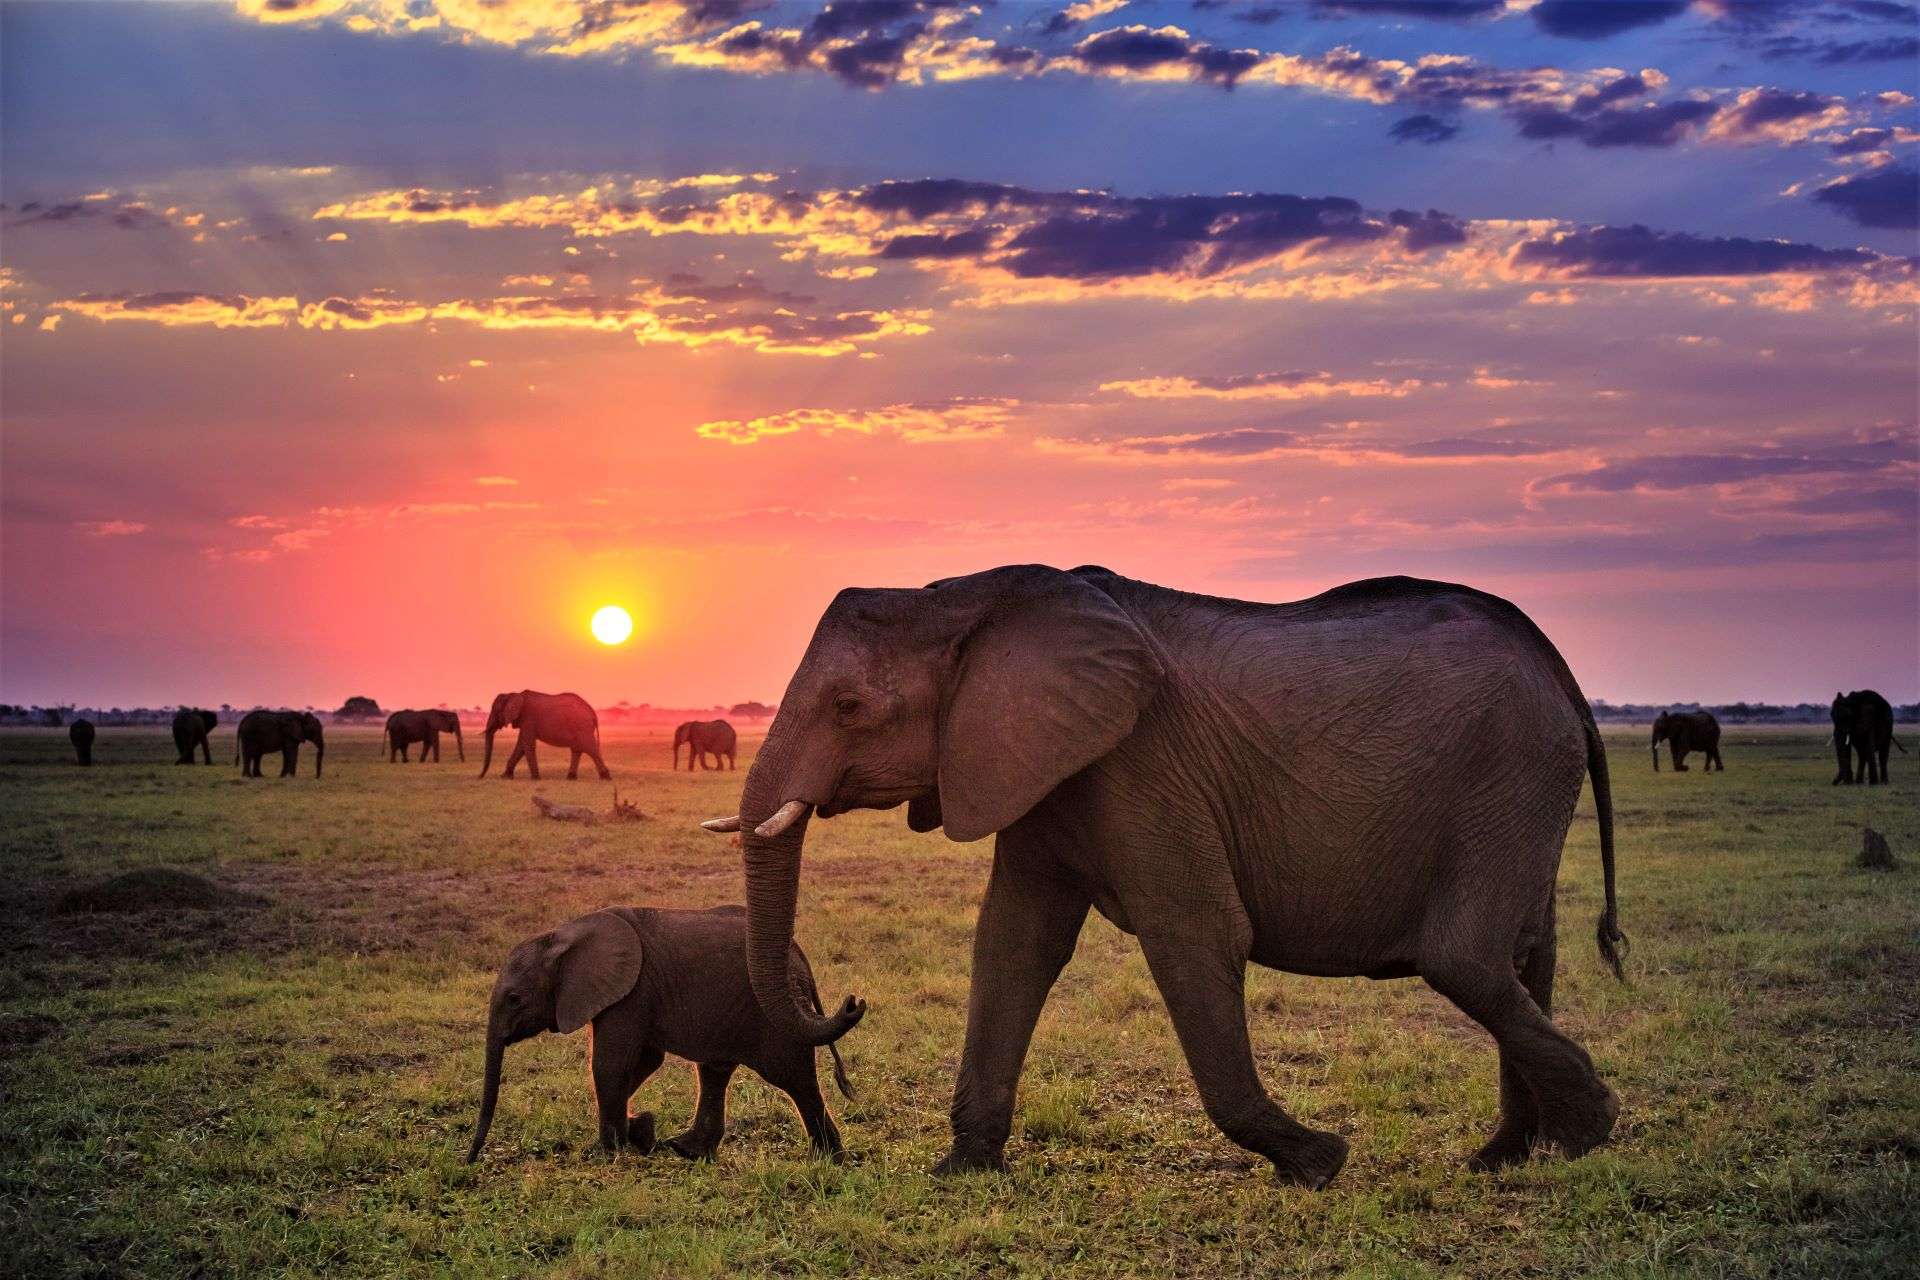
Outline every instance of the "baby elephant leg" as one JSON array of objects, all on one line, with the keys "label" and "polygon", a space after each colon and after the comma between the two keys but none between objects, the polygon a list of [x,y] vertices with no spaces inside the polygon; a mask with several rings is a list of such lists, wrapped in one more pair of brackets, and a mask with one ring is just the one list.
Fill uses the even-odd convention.
[{"label": "baby elephant leg", "polygon": [[676,1153],[690,1159],[711,1159],[724,1138],[726,1092],[737,1064],[729,1062],[698,1064],[699,1092],[696,1113],[687,1130],[668,1140],[666,1145]]},{"label": "baby elephant leg", "polygon": [[662,1063],[665,1054],[655,1049],[632,1050],[610,1044],[611,1037],[597,1037],[593,1047],[592,1072],[599,1117],[600,1146],[612,1153],[632,1146],[642,1154],[649,1154],[654,1146],[654,1116],[649,1112],[629,1116],[628,1106],[632,1096]]},{"label": "baby elephant leg", "polygon": [[814,1152],[838,1163],[844,1159],[841,1136],[826,1106],[817,1080],[814,1048],[801,1046],[790,1061],[783,1062],[773,1073],[762,1072],[769,1082],[789,1096],[802,1120]]}]

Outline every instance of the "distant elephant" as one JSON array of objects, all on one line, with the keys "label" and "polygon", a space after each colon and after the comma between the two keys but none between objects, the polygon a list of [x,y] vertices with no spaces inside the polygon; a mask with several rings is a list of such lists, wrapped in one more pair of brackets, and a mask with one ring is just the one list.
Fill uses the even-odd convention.
[{"label": "distant elephant", "polygon": [[279,751],[283,759],[282,777],[295,776],[300,743],[307,741],[315,744],[316,780],[322,776],[324,753],[323,727],[317,717],[309,712],[254,710],[243,717],[236,729],[236,762],[241,764],[244,777],[261,777],[261,760],[268,752]]},{"label": "distant elephant", "polygon": [[[1494,1035],[1500,1053],[1500,1127],[1469,1163],[1487,1169],[1520,1162],[1548,1143],[1576,1157],[1609,1137],[1619,1104],[1583,1049],[1552,1023],[1556,875],[1585,774],[1592,778],[1604,894],[1596,935],[1603,960],[1620,975],[1612,803],[1605,751],[1587,700],[1552,642],[1513,604],[1467,587],[1398,577],[1353,583],[1306,600],[1273,606],[1183,593],[1086,566],[1069,572],[1028,564],[939,581],[921,589],[845,589],[824,612],[745,782],[739,814],[702,825],[741,834],[747,896],[749,969],[757,1001],[773,1023],[819,1044],[844,1031],[845,1018],[814,1013],[790,959],[802,848],[809,817],[906,804],[909,828],[967,842],[998,835],[975,938],[966,1037],[951,1108],[952,1148],[935,1172],[1002,1167],[1023,1059],[1040,1012],[1093,907],[1141,943],[1209,1117],[1232,1141],[1271,1160],[1280,1179],[1320,1187],[1343,1167],[1347,1141],[1296,1123],[1265,1092],[1251,1050],[1242,988],[1247,962],[1315,977],[1423,978]],[[1486,760],[1519,762],[1489,773]]]},{"label": "distant elephant", "polygon": [[455,737],[460,759],[464,763],[464,750],[458,714],[450,710],[433,709],[424,711],[410,710],[396,711],[388,717],[383,735],[383,742],[390,763],[397,758],[401,762],[408,762],[408,749],[415,741],[423,744],[420,762],[425,763],[430,752],[434,763],[440,760],[439,734],[450,732]]},{"label": "distant elephant", "polygon": [[716,758],[716,770],[719,758],[724,756],[730,770],[735,768],[736,732],[726,720],[716,719],[709,721],[687,721],[676,727],[674,742],[674,769],[678,769],[678,752],[682,744],[689,745],[689,758],[688,771],[693,771],[696,758],[702,768],[708,768],[705,758],[711,752]]},{"label": "distant elephant", "polygon": [[92,748],[96,733],[95,727],[88,719],[80,718],[72,722],[69,731],[70,740],[76,752],[77,762],[80,766],[90,766],[92,762]]},{"label": "distant elephant", "polygon": [[535,745],[540,742],[570,750],[571,757],[567,778],[575,779],[582,754],[593,759],[601,779],[612,777],[602,757],[596,711],[583,699],[574,693],[551,694],[530,690],[514,693],[500,693],[494,699],[486,725],[482,777],[486,775],[490,766],[495,734],[503,727],[514,727],[520,731],[504,770],[504,777],[511,779],[518,761],[525,757],[532,780],[540,779]]},{"label": "distant elephant", "polygon": [[196,746],[203,756],[205,764],[211,765],[209,736],[218,723],[218,713],[209,710],[189,708],[182,706],[172,720],[172,734],[177,750],[177,765],[193,765]]},{"label": "distant elephant", "polygon": [[[1869,785],[1881,785],[1888,781],[1889,747],[1898,746],[1904,755],[1907,749],[1894,737],[1892,706],[1876,691],[1863,690],[1845,694],[1837,693],[1831,707],[1833,739],[1839,769],[1831,785],[1851,785],[1856,781]],[[1856,755],[1858,760],[1858,770],[1853,766]]]},{"label": "distant elephant", "polygon": [[1687,755],[1697,750],[1707,757],[1702,771],[1725,770],[1719,753],[1720,727],[1716,718],[1709,711],[1693,712],[1662,712],[1653,722],[1651,743],[1654,772],[1659,772],[1659,746],[1663,740],[1668,741],[1674,772],[1689,771],[1685,761]]}]

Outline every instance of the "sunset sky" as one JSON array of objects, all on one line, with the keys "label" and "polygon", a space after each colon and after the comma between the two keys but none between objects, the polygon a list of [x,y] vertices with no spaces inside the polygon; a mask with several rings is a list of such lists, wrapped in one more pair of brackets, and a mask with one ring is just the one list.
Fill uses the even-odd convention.
[{"label": "sunset sky", "polygon": [[[1916,435],[1916,8],[1883,0],[1133,0],[1054,5],[927,0],[244,0],[0,5],[0,287],[4,412],[0,700],[18,702],[466,705],[524,686],[675,706],[777,698],[821,609],[841,585],[907,585],[1011,562],[1098,563],[1139,579],[1248,599],[1291,600],[1358,577],[1397,572],[1473,583],[1521,604],[1563,649],[1590,697],[1624,700],[1822,699],[1857,686],[1920,699],[1920,435]],[[586,623],[604,603],[626,604],[638,626],[625,646],[596,645]]]}]

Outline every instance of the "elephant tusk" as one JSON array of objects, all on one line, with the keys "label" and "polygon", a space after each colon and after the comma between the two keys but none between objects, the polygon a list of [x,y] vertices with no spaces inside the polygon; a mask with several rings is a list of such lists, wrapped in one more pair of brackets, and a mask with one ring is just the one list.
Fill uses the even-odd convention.
[{"label": "elephant tusk", "polygon": [[781,834],[807,813],[810,807],[808,803],[800,800],[790,800],[784,804],[768,819],[755,829],[755,834],[763,838],[774,838]]},{"label": "elephant tusk", "polygon": [[711,832],[722,833],[738,831],[742,824],[740,816],[736,814],[731,816],[707,820],[698,824],[704,829]]}]

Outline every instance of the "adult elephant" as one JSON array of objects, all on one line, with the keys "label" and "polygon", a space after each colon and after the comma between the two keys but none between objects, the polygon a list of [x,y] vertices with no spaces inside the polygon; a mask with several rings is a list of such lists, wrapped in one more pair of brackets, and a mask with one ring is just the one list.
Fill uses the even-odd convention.
[{"label": "adult elephant", "polygon": [[722,718],[709,721],[687,721],[678,726],[675,732],[673,752],[674,769],[678,769],[678,752],[683,743],[690,748],[688,771],[694,770],[696,758],[702,768],[707,768],[705,758],[710,752],[716,759],[715,769],[723,756],[729,769],[734,769],[737,738],[734,728]]},{"label": "adult elephant", "polygon": [[1672,765],[1675,772],[1689,771],[1685,761],[1688,754],[1698,751],[1706,757],[1703,771],[1724,770],[1724,763],[1719,755],[1720,725],[1710,712],[1663,712],[1653,722],[1651,743],[1654,772],[1659,772],[1659,747],[1664,739],[1669,745]]},{"label": "adult elephant", "polygon": [[176,765],[193,765],[196,747],[204,758],[204,763],[211,766],[211,759],[209,735],[218,724],[218,714],[212,711],[181,706],[172,720],[171,730],[177,753]]},{"label": "adult elephant", "polygon": [[[953,1147],[936,1172],[1002,1167],[1021,1067],[1037,1017],[1091,906],[1140,941],[1210,1118],[1233,1141],[1270,1159],[1282,1180],[1321,1186],[1343,1166],[1347,1142],[1296,1123],[1269,1098],[1253,1066],[1242,995],[1246,963],[1319,976],[1422,977],[1494,1034],[1500,1053],[1501,1123],[1470,1163],[1484,1169],[1526,1160],[1539,1142],[1578,1156],[1609,1136],[1619,1107],[1583,1049],[1550,1022],[1555,953],[1555,874],[1585,773],[1593,778],[1606,898],[1597,933],[1602,958],[1619,974],[1611,803],[1605,754],[1587,702],[1555,647],[1513,604],[1464,587],[1397,577],[1355,583],[1297,603],[1268,605],[1186,594],[1086,567],[1067,572],[1029,564],[909,588],[842,590],[821,619],[746,781],[739,815],[704,825],[743,832],[752,985],[770,1019],[817,1044],[838,1035],[858,1013],[815,1014],[787,964],[808,817],[907,804],[908,826],[968,842],[996,833],[993,867],[975,935],[967,1033],[951,1110]],[[1487,759],[1527,762],[1489,773]]]},{"label": "adult elephant", "polygon": [[69,728],[70,741],[76,752],[77,764],[81,766],[90,766],[92,762],[92,749],[96,734],[95,726],[86,718],[80,718],[73,721]]},{"label": "adult elephant", "polygon": [[315,745],[315,779],[322,777],[325,744],[322,724],[311,712],[254,710],[246,714],[236,728],[236,761],[241,764],[244,777],[262,777],[261,761],[266,754],[276,751],[281,753],[283,764],[280,777],[296,775],[299,748],[304,740]]},{"label": "adult elephant", "polygon": [[[1888,781],[1889,747],[1898,746],[1904,755],[1907,749],[1893,736],[1893,710],[1887,699],[1874,690],[1862,690],[1844,694],[1837,693],[1831,707],[1832,737],[1839,769],[1831,785],[1852,785],[1855,781],[1869,785],[1881,785]],[[1857,756],[1858,768],[1853,763]]]},{"label": "adult elephant", "polygon": [[540,779],[535,745],[542,742],[571,751],[568,779],[576,779],[581,756],[591,757],[602,780],[612,777],[602,757],[596,712],[584,699],[573,693],[550,694],[531,690],[499,694],[494,699],[486,726],[482,778],[490,768],[495,733],[508,726],[520,730],[514,748],[505,764],[504,777],[511,779],[518,763],[524,756],[532,779]]},{"label": "adult elephant", "polygon": [[435,764],[440,760],[440,734],[451,733],[455,738],[460,760],[464,763],[464,750],[458,713],[442,709],[396,711],[389,716],[383,734],[383,743],[390,763],[394,761],[408,762],[410,745],[417,742],[421,744],[420,763],[426,763],[430,752]]}]

